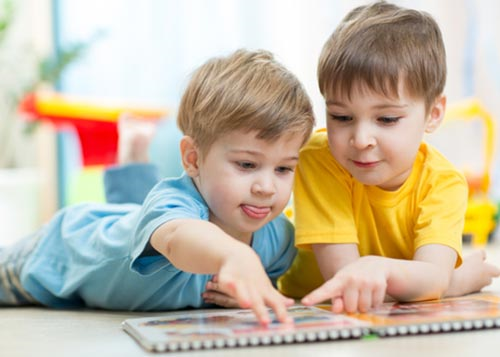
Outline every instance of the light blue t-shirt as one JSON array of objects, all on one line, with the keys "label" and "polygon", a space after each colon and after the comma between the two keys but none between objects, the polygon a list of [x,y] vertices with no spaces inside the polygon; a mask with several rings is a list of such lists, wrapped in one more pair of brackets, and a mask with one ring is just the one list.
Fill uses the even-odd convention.
[{"label": "light blue t-shirt", "polygon": [[[201,296],[207,282],[213,276],[188,273],[178,269],[149,245],[151,234],[162,224],[175,218],[190,218],[208,220],[209,214],[208,208],[189,177],[184,174],[179,178],[161,180],[150,192],[142,205],[132,204],[80,204],[60,211],[40,232],[40,241],[24,266],[21,275],[21,284],[36,300],[49,307],[73,307],[84,306],[108,309],[140,310],[144,311],[207,307]],[[296,253],[293,241],[293,226],[283,214],[254,233],[252,247],[258,254],[267,273],[273,282],[288,269]]]},{"label": "light blue t-shirt", "polygon": [[128,164],[107,167],[104,173],[104,184],[106,200],[109,203],[135,203],[142,204],[150,190],[162,179],[157,165],[146,163],[132,163]]}]

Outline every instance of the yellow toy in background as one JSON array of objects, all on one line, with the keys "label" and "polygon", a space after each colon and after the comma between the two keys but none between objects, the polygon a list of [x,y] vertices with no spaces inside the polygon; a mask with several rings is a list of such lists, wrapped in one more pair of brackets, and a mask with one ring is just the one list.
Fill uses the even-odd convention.
[{"label": "yellow toy in background", "polygon": [[[462,165],[450,158],[458,167],[463,169],[469,186],[469,199],[465,218],[464,237],[470,237],[473,246],[483,246],[487,244],[490,234],[495,230],[498,205],[490,198],[490,174],[493,162],[495,142],[495,133],[494,122],[491,116],[477,100],[469,100],[450,106],[447,110],[443,127],[439,130],[446,131],[459,121],[464,121],[468,124],[481,124],[477,127],[466,127],[466,139],[460,140],[458,149],[454,143],[454,150],[458,152]],[[470,157],[470,144],[474,145],[474,134],[480,137],[481,149],[483,158],[482,160],[473,153]],[[469,162],[463,162],[464,156],[469,156]]]}]

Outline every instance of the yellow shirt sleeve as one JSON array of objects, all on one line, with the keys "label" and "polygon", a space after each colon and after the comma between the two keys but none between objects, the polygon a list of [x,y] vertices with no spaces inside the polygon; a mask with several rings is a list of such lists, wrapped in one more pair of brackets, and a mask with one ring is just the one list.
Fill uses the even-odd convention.
[{"label": "yellow shirt sleeve", "polygon": [[417,213],[414,228],[415,235],[414,240],[414,250],[428,244],[441,244],[450,247],[456,251],[458,257],[456,266],[460,265],[462,261],[462,239],[468,196],[466,179],[456,171],[441,172],[437,175],[425,179],[426,185],[421,188],[416,209]]},{"label": "yellow shirt sleeve", "polygon": [[310,249],[310,244],[323,243],[358,243],[357,233],[352,210],[352,187],[350,176],[336,161],[330,153],[325,132],[320,132],[315,134],[306,147],[301,151],[295,180],[294,193],[294,207],[296,230],[296,245],[301,248]]}]

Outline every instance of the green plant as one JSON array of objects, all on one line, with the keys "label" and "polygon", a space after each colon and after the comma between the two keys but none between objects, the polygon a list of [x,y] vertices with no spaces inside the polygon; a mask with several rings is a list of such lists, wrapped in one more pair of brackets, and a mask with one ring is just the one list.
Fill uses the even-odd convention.
[{"label": "green plant", "polygon": [[13,4],[11,0],[4,0],[2,4],[2,6],[0,16],[0,44],[4,38],[8,28],[12,21],[14,13],[14,9]]}]

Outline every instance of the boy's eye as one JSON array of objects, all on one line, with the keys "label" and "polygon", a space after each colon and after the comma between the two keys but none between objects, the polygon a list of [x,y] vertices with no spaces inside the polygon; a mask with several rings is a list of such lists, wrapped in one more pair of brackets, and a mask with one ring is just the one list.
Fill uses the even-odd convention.
[{"label": "boy's eye", "polygon": [[400,119],[400,117],[380,117],[378,120],[384,124],[390,124],[397,123]]},{"label": "boy's eye", "polygon": [[277,167],[276,170],[277,172],[282,173],[290,172],[294,172],[294,168],[286,166],[279,166],[281,167]]},{"label": "boy's eye", "polygon": [[348,116],[340,115],[329,114],[331,115],[329,115],[331,119],[342,122],[346,122],[352,120],[352,117]]},{"label": "boy's eye", "polygon": [[257,166],[253,163],[252,162],[240,161],[241,162],[236,162],[237,166],[238,166],[243,169],[252,169],[256,167]]}]

